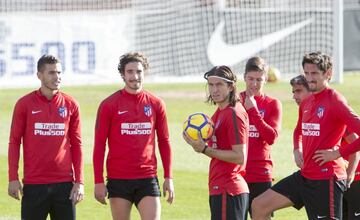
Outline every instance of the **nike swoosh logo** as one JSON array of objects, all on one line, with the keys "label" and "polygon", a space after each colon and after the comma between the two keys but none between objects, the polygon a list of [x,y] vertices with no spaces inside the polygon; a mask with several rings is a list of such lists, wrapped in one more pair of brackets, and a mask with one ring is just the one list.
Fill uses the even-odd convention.
[{"label": "nike swoosh logo", "polygon": [[231,66],[240,62],[246,59],[278,42],[285,38],[291,34],[308,25],[313,22],[312,18],[300,22],[285,28],[278,31],[267,34],[253,40],[246,42],[234,45],[230,45],[225,42],[223,38],[223,31],[225,23],[222,21],[218,24],[209,40],[207,51],[208,58],[210,62],[214,65],[226,65]]},{"label": "nike swoosh logo", "polygon": [[360,216],[360,212],[355,212],[354,215],[356,216]]},{"label": "nike swoosh logo", "polygon": [[118,111],[118,114],[121,115],[129,111]]},{"label": "nike swoosh logo", "polygon": [[326,218],[326,216],[319,216],[318,214],[317,218],[320,219]]},{"label": "nike swoosh logo", "polygon": [[30,113],[35,114],[42,112],[41,111],[41,110],[37,111],[33,111]]}]

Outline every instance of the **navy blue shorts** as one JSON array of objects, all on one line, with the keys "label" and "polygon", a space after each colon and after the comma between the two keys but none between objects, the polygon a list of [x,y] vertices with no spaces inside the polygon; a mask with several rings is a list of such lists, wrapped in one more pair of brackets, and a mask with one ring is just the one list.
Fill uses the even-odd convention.
[{"label": "navy blue shorts", "polygon": [[115,198],[117,197],[125,199],[133,203],[137,206],[141,199],[146,196],[159,197],[161,196],[159,184],[157,177],[151,177],[153,178],[137,179],[108,179],[107,184],[108,194],[108,198]]},{"label": "navy blue shorts", "polygon": [[283,179],[273,186],[271,189],[280,194],[286,197],[291,200],[294,205],[295,209],[301,209],[304,205],[309,219],[342,219],[342,205],[343,193],[346,188],[345,180],[335,180],[335,177],[328,180],[311,180],[304,177],[300,174],[300,170],[287,177]]},{"label": "navy blue shorts", "polygon": [[249,194],[247,193],[243,193],[238,195],[232,196],[226,193],[218,195],[210,195],[209,200],[210,207],[211,213],[211,220],[245,220],[248,212]]},{"label": "navy blue shorts", "polygon": [[23,188],[23,195],[21,203],[21,219],[26,220],[46,220],[49,213],[51,220],[75,220],[75,206],[72,205],[72,201],[69,199],[71,190],[73,186],[73,182],[68,182],[64,183],[42,184],[25,184]]}]

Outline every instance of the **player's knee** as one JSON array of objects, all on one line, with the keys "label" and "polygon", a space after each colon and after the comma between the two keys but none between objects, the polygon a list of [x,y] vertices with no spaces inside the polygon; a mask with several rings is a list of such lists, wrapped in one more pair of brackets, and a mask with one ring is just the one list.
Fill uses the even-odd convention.
[{"label": "player's knee", "polygon": [[271,214],[271,210],[268,210],[266,203],[261,197],[256,197],[252,202],[251,206],[252,210],[252,215],[254,219],[264,219],[259,217],[264,217],[272,215]]}]

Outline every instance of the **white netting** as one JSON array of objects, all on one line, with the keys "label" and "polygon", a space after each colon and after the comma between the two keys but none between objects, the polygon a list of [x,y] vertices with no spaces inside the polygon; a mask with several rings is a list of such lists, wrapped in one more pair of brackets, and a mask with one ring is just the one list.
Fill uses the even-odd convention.
[{"label": "white netting", "polygon": [[[333,55],[334,49],[334,0],[186,0],[125,0],[121,1],[111,0],[0,0],[0,79],[5,76],[10,78],[15,69],[27,68],[28,71],[14,71],[30,73],[34,68],[34,63],[31,67],[29,62],[35,62],[40,55],[40,52],[26,57],[26,49],[14,52],[14,48],[9,49],[8,43],[15,44],[9,40],[5,40],[12,28],[8,26],[9,16],[18,17],[25,16],[31,21],[33,15],[42,14],[43,20],[52,19],[57,16],[56,25],[61,30],[54,41],[61,44],[51,44],[51,39],[47,39],[47,44],[38,51],[53,51],[57,53],[63,52],[63,57],[69,65],[74,63],[75,67],[66,67],[67,71],[73,73],[79,70],[81,74],[96,74],[103,72],[116,71],[116,63],[119,56],[124,52],[136,50],[144,52],[149,58],[152,76],[158,79],[200,75],[215,65],[224,64],[232,66],[240,75],[243,71],[246,59],[254,55],[259,55],[265,58],[269,64],[276,67],[284,74],[292,75],[301,72],[301,60],[304,53],[317,50]],[[91,19],[101,21],[99,32],[93,33]],[[67,29],[68,22],[67,17],[78,26],[72,29]],[[71,51],[67,53],[66,41],[71,41]],[[42,32],[36,33],[42,36],[47,33],[45,27]],[[73,41],[80,42],[78,48],[74,48]],[[31,50],[31,45],[20,45],[21,48],[27,48]],[[355,4],[352,0],[348,0],[348,6]],[[15,62],[11,53],[17,53]],[[87,54],[85,58],[81,58],[82,54]],[[24,64],[28,67],[18,67]],[[98,35],[98,39],[92,39]]]},{"label": "white netting", "polygon": [[[302,56],[305,52],[317,50],[332,54],[333,46],[333,22],[332,1],[327,0],[321,1],[242,1],[230,0],[222,4],[218,2],[204,1],[170,1],[146,1],[149,7],[143,4],[136,11],[148,10],[146,14],[137,13],[137,20],[136,44],[137,48],[149,54],[153,60],[152,64],[157,73],[164,75],[174,74],[182,76],[204,72],[213,65],[225,64],[233,66],[238,72],[242,73],[246,59],[254,55],[263,56],[271,65],[275,66],[284,73],[299,73]],[[222,32],[223,44],[214,43],[216,48],[210,48],[209,42],[215,29],[220,22],[224,23]],[[240,47],[236,50],[232,48],[264,36],[268,36],[248,47]],[[271,43],[267,44],[270,33],[285,31],[277,36],[272,36]],[[294,25],[300,25],[292,30],[286,29]],[[223,45],[228,46],[223,49]]]}]

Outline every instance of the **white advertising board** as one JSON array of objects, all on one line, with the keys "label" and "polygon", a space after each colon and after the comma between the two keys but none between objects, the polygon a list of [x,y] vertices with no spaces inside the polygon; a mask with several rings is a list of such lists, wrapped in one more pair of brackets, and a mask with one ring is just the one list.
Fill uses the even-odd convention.
[{"label": "white advertising board", "polygon": [[134,34],[133,18],[128,11],[120,10],[115,11],[93,11],[41,13],[9,13],[0,17],[0,88],[21,87],[35,87],[41,85],[36,76],[36,72],[37,60],[44,54],[51,54],[61,58],[63,70],[62,85],[97,84],[120,82],[121,79],[118,74],[117,67],[119,56],[128,51],[132,44],[132,38]]}]

